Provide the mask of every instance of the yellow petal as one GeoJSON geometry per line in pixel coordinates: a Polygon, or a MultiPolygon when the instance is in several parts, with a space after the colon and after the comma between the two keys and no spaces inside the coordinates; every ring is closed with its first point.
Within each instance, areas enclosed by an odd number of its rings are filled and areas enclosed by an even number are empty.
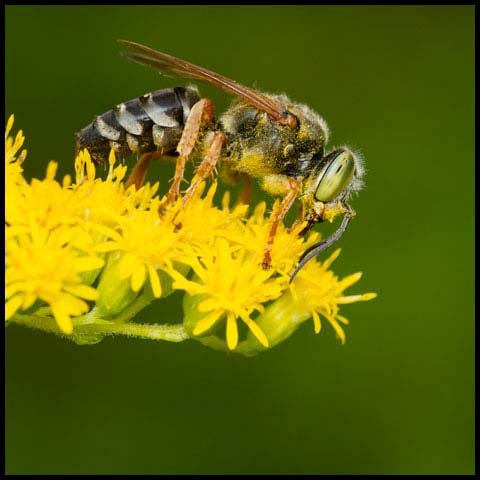
{"type": "Polygon", "coordinates": [[[238,330],[236,321],[234,316],[233,315],[229,315],[227,319],[227,327],[226,332],[227,342],[228,348],[233,351],[236,347],[238,343],[238,330]]]}
{"type": "Polygon", "coordinates": [[[155,298],[160,298],[162,293],[162,290],[160,280],[158,274],[156,270],[153,266],[149,265],[148,264],[148,269],[150,282],[152,290],[153,293],[155,298]]]}
{"type": "Polygon", "coordinates": [[[100,268],[104,265],[104,260],[100,258],[91,256],[87,256],[83,257],[75,258],[72,262],[74,266],[76,272],[83,272],[93,270],[100,268]]]}
{"type": "Polygon", "coordinates": [[[230,191],[227,190],[224,194],[222,198],[221,204],[222,206],[222,210],[229,211],[230,197],[230,191]]]}
{"type": "Polygon", "coordinates": [[[204,317],[200,320],[199,320],[197,324],[193,330],[193,335],[200,335],[204,333],[210,329],[217,321],[223,313],[222,309],[217,311],[212,312],[204,317]]]}
{"type": "Polygon", "coordinates": [[[350,324],[349,323],[348,319],[342,316],[337,314],[336,318],[342,323],[346,325],[350,324]]]}
{"type": "Polygon", "coordinates": [[[352,274],[342,279],[339,283],[339,287],[343,290],[347,289],[349,287],[355,283],[359,281],[362,275],[362,272],[359,272],[352,274]]]}
{"type": "Polygon", "coordinates": [[[95,223],[91,225],[92,229],[104,235],[108,238],[112,238],[112,239],[117,241],[118,242],[122,242],[123,238],[122,237],[118,232],[111,228],[104,225],[96,224],[95,223]]]}
{"type": "Polygon", "coordinates": [[[347,296],[338,297],[336,300],[338,304],[348,304],[361,301],[367,301],[373,299],[377,297],[377,293],[365,293],[367,294],[363,294],[347,296]]]}
{"type": "Polygon", "coordinates": [[[34,303],[36,301],[37,297],[35,294],[29,293],[25,293],[24,295],[22,307],[22,310],[26,310],[31,307],[34,303]]]}
{"type": "Polygon", "coordinates": [[[323,262],[321,264],[322,270],[327,270],[340,254],[341,253],[341,249],[339,248],[333,252],[330,257],[323,262]]]}
{"type": "Polygon", "coordinates": [[[109,154],[109,158],[108,161],[110,166],[112,166],[114,165],[116,161],[115,152],[113,149],[111,149],[109,154]]]}
{"type": "Polygon", "coordinates": [[[76,285],[68,286],[64,287],[65,291],[72,293],[75,296],[83,298],[87,300],[96,300],[98,297],[98,292],[92,287],[81,284],[76,285]]]}
{"type": "Polygon", "coordinates": [[[61,311],[70,317],[73,316],[77,316],[81,315],[85,313],[89,310],[89,304],[85,301],[67,292],[61,292],[58,298],[53,302],[51,302],[52,310],[54,305],[59,312],[61,311]]]}
{"type": "Polygon", "coordinates": [[[46,180],[54,180],[54,178],[55,178],[58,166],[58,163],[52,160],[52,161],[49,162],[47,166],[46,176],[46,180]]]}
{"type": "Polygon", "coordinates": [[[141,263],[139,263],[136,267],[131,278],[131,287],[134,292],[138,292],[141,288],[143,285],[145,281],[145,265],[141,263]]]}
{"type": "Polygon", "coordinates": [[[251,319],[246,315],[242,314],[241,316],[243,321],[245,322],[250,330],[261,344],[266,348],[268,348],[269,344],[268,340],[266,336],[259,326],[251,319]]]}
{"type": "Polygon", "coordinates": [[[133,274],[137,266],[138,262],[137,258],[133,255],[127,253],[121,256],[117,267],[118,275],[122,278],[127,278],[133,274]]]}
{"type": "Polygon", "coordinates": [[[186,279],[174,271],[171,271],[171,275],[174,279],[173,288],[179,290],[177,289],[182,289],[186,291],[190,295],[194,295],[203,293],[205,289],[203,286],[195,282],[186,279]]]}
{"type": "Polygon", "coordinates": [[[91,160],[90,155],[88,155],[89,162],[88,160],[87,163],[87,179],[91,181],[92,181],[95,179],[96,169],[94,164],[91,160]]]}
{"type": "Polygon", "coordinates": [[[14,122],[14,114],[11,114],[8,119],[5,131],[5,138],[7,138],[10,132],[14,122]]]}
{"type": "Polygon", "coordinates": [[[23,298],[21,295],[17,295],[8,300],[5,304],[5,318],[8,319],[13,316],[23,303],[23,298]]]}
{"type": "Polygon", "coordinates": [[[218,309],[218,301],[214,298],[208,298],[197,305],[199,306],[197,307],[199,312],[208,312],[215,309],[217,307],[218,309]]]}
{"type": "Polygon", "coordinates": [[[16,293],[20,291],[22,291],[22,285],[18,282],[17,282],[5,286],[5,298],[7,299],[11,297],[16,293]]]}
{"type": "Polygon", "coordinates": [[[19,164],[22,164],[24,161],[27,155],[27,150],[25,149],[24,148],[18,157],[17,156],[17,161],[15,161],[19,164]]]}
{"type": "Polygon", "coordinates": [[[12,148],[16,153],[19,149],[20,149],[24,142],[25,138],[23,135],[23,131],[21,130],[19,130],[15,138],[14,144],[12,148]]]}
{"type": "Polygon", "coordinates": [[[115,241],[107,241],[100,244],[95,247],[95,251],[100,252],[107,252],[121,249],[121,246],[119,242],[115,241]]]}
{"type": "Polygon", "coordinates": [[[72,183],[72,179],[70,175],[68,174],[66,175],[65,175],[62,181],[62,188],[64,189],[68,188],[71,184],[72,183]]]}
{"type": "Polygon", "coordinates": [[[312,311],[312,315],[314,323],[314,330],[317,335],[320,332],[321,328],[321,323],[320,318],[317,312],[316,311],[312,311]]]}
{"type": "Polygon", "coordinates": [[[344,332],[343,330],[335,318],[331,316],[326,316],[327,319],[334,329],[336,333],[342,344],[345,344],[346,337],[344,332]]]}
{"type": "Polygon", "coordinates": [[[73,331],[73,325],[70,317],[62,307],[52,304],[51,307],[56,321],[61,331],[66,334],[71,334],[73,331]]]}

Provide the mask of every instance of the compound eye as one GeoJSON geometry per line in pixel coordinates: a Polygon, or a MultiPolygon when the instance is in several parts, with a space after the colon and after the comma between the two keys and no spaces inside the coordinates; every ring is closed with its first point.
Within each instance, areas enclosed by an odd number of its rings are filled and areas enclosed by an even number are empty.
{"type": "Polygon", "coordinates": [[[315,195],[316,200],[323,202],[328,202],[332,200],[342,192],[348,186],[352,179],[355,171],[355,163],[353,155],[348,151],[341,151],[331,162],[327,168],[318,185],[315,195]]]}

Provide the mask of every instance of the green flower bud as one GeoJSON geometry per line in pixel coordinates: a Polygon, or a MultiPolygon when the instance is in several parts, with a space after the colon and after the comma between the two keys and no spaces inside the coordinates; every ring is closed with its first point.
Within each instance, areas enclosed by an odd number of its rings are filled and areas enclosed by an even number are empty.
{"type": "MultiPolygon", "coordinates": [[[[269,344],[268,349],[271,349],[288,338],[300,325],[311,317],[311,313],[304,310],[300,306],[293,298],[288,289],[280,298],[270,304],[259,316],[255,318],[255,322],[265,334],[268,339],[269,344]]],[[[249,330],[246,340],[240,342],[235,352],[248,356],[252,356],[267,350],[249,330]]]]}
{"type": "Polygon", "coordinates": [[[101,274],[97,290],[99,295],[96,301],[96,306],[99,318],[110,318],[116,316],[126,309],[137,297],[140,292],[133,291],[131,287],[131,283],[129,278],[123,278],[120,276],[121,266],[121,261],[122,257],[117,255],[110,255],[108,260],[101,274]]]}

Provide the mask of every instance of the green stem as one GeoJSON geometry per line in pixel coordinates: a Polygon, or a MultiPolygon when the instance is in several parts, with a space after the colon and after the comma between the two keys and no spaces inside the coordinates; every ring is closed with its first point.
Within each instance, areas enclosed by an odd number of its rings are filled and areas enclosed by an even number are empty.
{"type": "Polygon", "coordinates": [[[67,335],[60,330],[53,318],[36,315],[15,314],[9,321],[12,322],[58,335],[64,338],[74,341],[80,340],[84,337],[91,337],[117,334],[154,340],[162,340],[172,342],[180,342],[188,339],[189,337],[181,324],[169,325],[122,323],[118,324],[117,321],[108,321],[96,318],[94,318],[93,311],[86,315],[72,320],[75,326],[73,334],[67,335]]]}
{"type": "Polygon", "coordinates": [[[34,314],[22,314],[16,313],[13,317],[9,319],[8,323],[15,323],[26,326],[32,328],[37,329],[51,333],[61,336],[65,338],[69,338],[69,336],[63,333],[58,327],[55,320],[51,317],[47,317],[34,314]]]}
{"type": "Polygon", "coordinates": [[[79,327],[75,330],[75,335],[94,335],[98,334],[103,335],[112,335],[117,334],[154,340],[163,340],[173,342],[180,342],[190,338],[185,331],[182,324],[169,325],[147,324],[136,324],[132,323],[120,324],[116,323],[102,324],[98,325],[94,324],[86,325],[79,327]]]}

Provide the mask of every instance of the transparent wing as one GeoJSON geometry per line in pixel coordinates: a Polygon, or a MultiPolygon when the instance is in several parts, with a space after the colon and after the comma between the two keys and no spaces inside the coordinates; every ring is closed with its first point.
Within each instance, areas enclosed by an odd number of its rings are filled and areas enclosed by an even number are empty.
{"type": "Polygon", "coordinates": [[[180,77],[202,81],[219,88],[231,94],[241,97],[259,109],[266,112],[274,119],[280,123],[286,125],[291,125],[292,118],[285,109],[270,98],[221,75],[165,53],[160,52],[137,43],[125,40],[117,40],[122,45],[131,48],[133,52],[121,52],[122,55],[129,59],[138,63],[150,66],[167,74],[171,74],[180,77]]]}

